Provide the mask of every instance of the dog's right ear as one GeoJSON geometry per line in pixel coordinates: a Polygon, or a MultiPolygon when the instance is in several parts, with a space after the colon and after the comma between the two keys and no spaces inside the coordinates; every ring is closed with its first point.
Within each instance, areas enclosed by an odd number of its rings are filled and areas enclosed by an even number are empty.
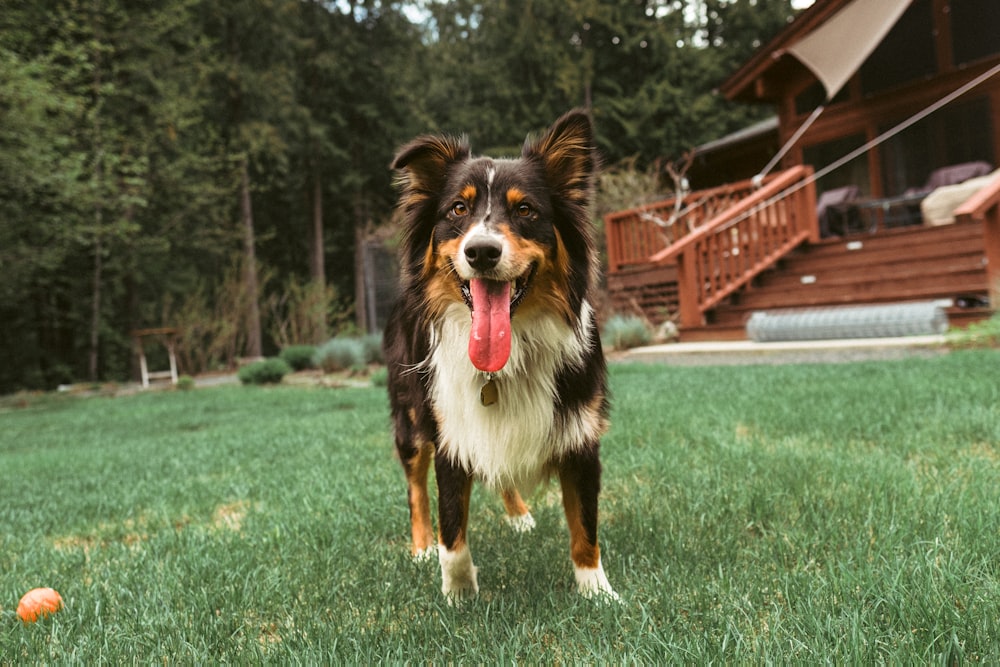
{"type": "Polygon", "coordinates": [[[391,164],[392,169],[402,172],[399,181],[402,186],[401,204],[407,211],[419,207],[440,194],[446,182],[448,172],[451,166],[468,158],[470,154],[470,148],[465,138],[429,136],[421,136],[402,147],[391,164]]]}

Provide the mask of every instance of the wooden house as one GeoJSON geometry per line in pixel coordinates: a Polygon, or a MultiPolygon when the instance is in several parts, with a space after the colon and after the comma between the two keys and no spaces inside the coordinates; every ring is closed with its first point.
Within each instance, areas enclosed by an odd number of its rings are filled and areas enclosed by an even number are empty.
{"type": "Polygon", "coordinates": [[[695,164],[703,184],[710,173],[735,174],[740,180],[703,187],[660,202],[606,216],[609,297],[614,311],[644,313],[651,321],[676,320],[683,340],[740,339],[752,312],[935,300],[948,302],[949,321],[957,327],[989,316],[997,304],[1000,284],[1000,126],[1000,3],[995,0],[818,0],[726,80],[719,91],[731,100],[772,105],[778,118],[700,150],[695,164]]]}

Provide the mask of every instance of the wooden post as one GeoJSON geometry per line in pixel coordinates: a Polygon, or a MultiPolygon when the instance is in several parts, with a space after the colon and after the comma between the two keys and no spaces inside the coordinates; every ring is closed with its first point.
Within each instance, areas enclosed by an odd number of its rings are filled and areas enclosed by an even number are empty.
{"type": "Polygon", "coordinates": [[[143,388],[148,388],[149,384],[149,376],[147,363],[142,342],[141,336],[136,335],[135,337],[137,349],[139,356],[141,379],[141,381],[143,388]]]}
{"type": "Polygon", "coordinates": [[[608,273],[613,274],[617,273],[621,259],[621,248],[619,227],[619,223],[609,215],[604,218],[606,244],[607,244],[608,266],[608,273]]]}
{"type": "MultiPolygon", "coordinates": [[[[799,208],[801,224],[809,231],[809,243],[817,243],[820,239],[820,232],[817,211],[817,200],[815,182],[810,180],[803,190],[803,196],[799,199],[801,203],[799,208]]],[[[807,178],[811,177],[813,169],[810,167],[807,173],[807,178]]]]}
{"type": "Polygon", "coordinates": [[[695,246],[677,256],[678,278],[678,293],[680,317],[680,324],[682,328],[698,327],[704,323],[698,300],[697,257],[698,248],[695,246]]]}
{"type": "Polygon", "coordinates": [[[172,384],[176,385],[178,382],[178,375],[173,333],[167,337],[165,343],[168,354],[170,370],[170,377],[172,384]]]}
{"type": "Polygon", "coordinates": [[[986,213],[984,217],[984,247],[987,264],[987,280],[991,307],[996,311],[1000,312],[1000,204],[995,204],[986,213]]]}
{"type": "Polygon", "coordinates": [[[987,286],[990,296],[991,307],[996,311],[1000,311],[1000,177],[996,177],[957,208],[954,213],[956,222],[963,223],[978,220],[983,221],[983,232],[984,252],[986,260],[987,286]]]}

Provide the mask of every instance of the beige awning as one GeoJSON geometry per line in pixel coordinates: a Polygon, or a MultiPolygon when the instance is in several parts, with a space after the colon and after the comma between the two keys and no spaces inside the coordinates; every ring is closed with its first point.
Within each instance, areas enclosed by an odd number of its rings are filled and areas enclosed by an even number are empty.
{"type": "Polygon", "coordinates": [[[910,4],[911,0],[853,0],[832,17],[787,50],[815,74],[825,88],[828,100],[832,99],[882,40],[910,4]]]}

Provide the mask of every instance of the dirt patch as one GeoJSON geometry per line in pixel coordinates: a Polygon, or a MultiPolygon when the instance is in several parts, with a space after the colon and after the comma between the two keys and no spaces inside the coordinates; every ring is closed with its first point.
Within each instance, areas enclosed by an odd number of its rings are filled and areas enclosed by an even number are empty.
{"type": "Polygon", "coordinates": [[[242,500],[238,500],[233,502],[221,505],[214,510],[212,520],[212,527],[218,530],[229,530],[235,532],[240,532],[244,521],[251,507],[250,501],[242,500]]]}

